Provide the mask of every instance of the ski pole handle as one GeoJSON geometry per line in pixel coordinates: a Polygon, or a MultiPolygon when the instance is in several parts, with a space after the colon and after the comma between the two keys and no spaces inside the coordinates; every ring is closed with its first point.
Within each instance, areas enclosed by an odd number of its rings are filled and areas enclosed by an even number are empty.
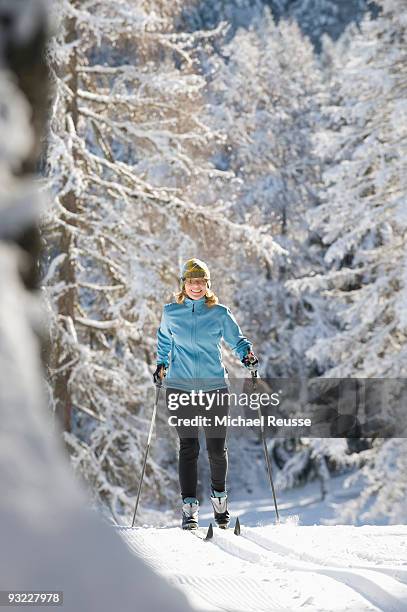
{"type": "Polygon", "coordinates": [[[256,371],[258,367],[259,362],[257,358],[251,350],[247,353],[247,354],[241,361],[245,367],[251,371],[256,371]]]}
{"type": "Polygon", "coordinates": [[[167,369],[165,365],[166,364],[158,364],[156,369],[153,375],[153,381],[156,386],[160,387],[162,386],[162,382],[167,373],[167,369]]]}

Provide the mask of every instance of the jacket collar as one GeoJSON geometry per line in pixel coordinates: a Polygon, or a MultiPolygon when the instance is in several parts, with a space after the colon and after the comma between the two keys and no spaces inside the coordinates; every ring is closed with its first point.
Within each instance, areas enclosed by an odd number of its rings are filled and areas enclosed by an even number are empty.
{"type": "Polygon", "coordinates": [[[197,300],[194,300],[188,297],[185,297],[184,302],[184,303],[188,308],[192,309],[193,304],[194,306],[194,310],[199,309],[200,309],[205,305],[206,299],[204,295],[203,297],[197,300]]]}

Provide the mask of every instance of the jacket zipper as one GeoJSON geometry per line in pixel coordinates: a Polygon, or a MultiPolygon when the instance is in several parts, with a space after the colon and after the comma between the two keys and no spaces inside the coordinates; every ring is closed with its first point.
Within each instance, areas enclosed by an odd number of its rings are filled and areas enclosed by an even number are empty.
{"type": "Polygon", "coordinates": [[[197,369],[195,352],[196,342],[196,315],[194,311],[194,303],[192,307],[192,312],[194,316],[193,319],[193,347],[192,347],[194,358],[194,376],[195,374],[194,383],[196,387],[197,375],[197,369]]]}

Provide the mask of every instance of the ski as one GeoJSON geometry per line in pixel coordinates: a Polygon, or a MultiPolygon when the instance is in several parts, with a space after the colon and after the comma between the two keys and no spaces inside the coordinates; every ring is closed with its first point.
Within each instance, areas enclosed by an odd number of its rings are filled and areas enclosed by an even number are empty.
{"type": "MultiPolygon", "coordinates": [[[[200,528],[188,529],[183,529],[183,531],[189,532],[200,539],[204,541],[208,541],[212,540],[214,535],[212,523],[211,522],[206,532],[207,533],[201,532],[200,528]]],[[[240,535],[240,522],[238,517],[234,528],[234,535],[240,535]]],[[[222,527],[217,527],[223,531],[227,531],[229,527],[222,527]]]]}
{"type": "Polygon", "coordinates": [[[210,524],[206,533],[206,534],[199,530],[199,528],[193,529],[189,529],[183,530],[189,532],[200,539],[204,541],[210,541],[213,537],[213,530],[212,523],[210,523],[210,524]]]}

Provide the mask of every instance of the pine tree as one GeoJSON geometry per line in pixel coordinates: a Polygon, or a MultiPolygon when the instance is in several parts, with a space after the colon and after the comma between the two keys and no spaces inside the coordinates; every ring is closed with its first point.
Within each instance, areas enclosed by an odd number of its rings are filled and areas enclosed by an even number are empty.
{"type": "MultiPolygon", "coordinates": [[[[312,229],[321,237],[327,269],[322,275],[305,278],[296,285],[299,291],[312,289],[337,311],[337,328],[328,338],[320,338],[306,354],[326,377],[378,378],[383,388],[405,374],[406,334],[406,283],[405,264],[406,242],[404,202],[406,157],[405,150],[406,131],[404,86],[406,77],[406,28],[397,3],[391,0],[380,2],[382,12],[377,20],[365,19],[360,32],[354,27],[337,46],[327,45],[325,62],[330,78],[332,94],[327,109],[327,127],[318,134],[317,148],[325,158],[324,187],[321,197],[322,203],[309,213],[308,218],[312,229]]],[[[402,457],[404,442],[397,439],[388,441],[378,438],[373,442],[373,448],[362,453],[364,488],[362,495],[346,508],[346,518],[387,516],[393,522],[404,516],[401,501],[405,487],[405,473],[402,457]],[[373,494],[377,499],[368,513],[362,514],[364,504],[371,504],[373,494]]],[[[368,433],[380,436],[401,394],[395,393],[383,407],[384,419],[376,431],[372,431],[378,398],[372,394],[365,406],[368,433]]],[[[397,427],[392,434],[397,436],[397,427]]]]}
{"type": "Polygon", "coordinates": [[[402,146],[405,135],[403,87],[404,79],[404,27],[397,22],[397,11],[388,3],[383,3],[385,13],[376,21],[366,20],[360,33],[355,30],[331,55],[332,88],[333,96],[329,110],[330,127],[319,135],[319,146],[325,150],[325,163],[323,203],[309,213],[310,226],[321,236],[325,250],[324,259],[329,268],[328,274],[304,281],[300,286],[315,286],[331,300],[336,299],[340,323],[338,333],[325,340],[321,338],[309,354],[329,376],[396,377],[404,374],[405,313],[404,260],[405,247],[403,205],[403,195],[405,188],[405,157],[402,146]]]}
{"type": "MultiPolygon", "coordinates": [[[[282,247],[271,265],[260,269],[252,261],[236,260],[239,288],[238,305],[242,312],[251,312],[252,320],[249,329],[263,358],[263,370],[269,377],[298,375],[303,373],[304,352],[311,344],[317,327],[324,323],[325,316],[320,307],[321,301],[308,294],[294,295],[287,290],[286,283],[288,279],[323,268],[319,249],[311,245],[304,213],[316,203],[319,178],[319,159],[311,151],[311,138],[319,119],[319,100],[324,90],[311,45],[305,41],[295,24],[281,23],[277,28],[268,12],[246,30],[240,29],[232,41],[223,47],[223,59],[215,56],[207,66],[211,73],[208,89],[210,117],[215,127],[225,133],[225,142],[215,158],[218,167],[235,173],[237,179],[228,195],[229,214],[275,240],[282,247]]],[[[229,274],[232,290],[237,278],[229,274]]]]}
{"type": "MultiPolygon", "coordinates": [[[[214,156],[218,168],[234,173],[237,177],[227,195],[230,215],[276,241],[282,247],[270,266],[259,267],[257,263],[240,256],[231,268],[229,258],[225,278],[229,279],[228,298],[236,307],[260,357],[262,375],[271,378],[307,377],[315,373],[312,362],[306,363],[305,353],[318,336],[332,333],[334,314],[325,306],[323,298],[309,291],[297,292],[290,282],[293,278],[324,270],[319,239],[310,230],[305,220],[306,212],[317,204],[320,185],[320,159],[312,150],[312,138],[320,120],[320,110],[325,94],[321,74],[310,43],[305,40],[296,24],[283,22],[276,26],[269,12],[265,11],[260,18],[254,19],[248,29],[240,28],[231,41],[217,47],[222,50],[205,63],[208,78],[209,110],[211,123],[225,134],[224,146],[214,156]]],[[[325,491],[328,466],[333,471],[338,467],[337,452],[317,440],[300,442],[287,453],[280,439],[269,445],[274,457],[282,469],[279,481],[285,486],[292,486],[316,475],[320,477],[325,491]]],[[[237,376],[242,375],[236,366],[227,367],[237,376]]]]}

